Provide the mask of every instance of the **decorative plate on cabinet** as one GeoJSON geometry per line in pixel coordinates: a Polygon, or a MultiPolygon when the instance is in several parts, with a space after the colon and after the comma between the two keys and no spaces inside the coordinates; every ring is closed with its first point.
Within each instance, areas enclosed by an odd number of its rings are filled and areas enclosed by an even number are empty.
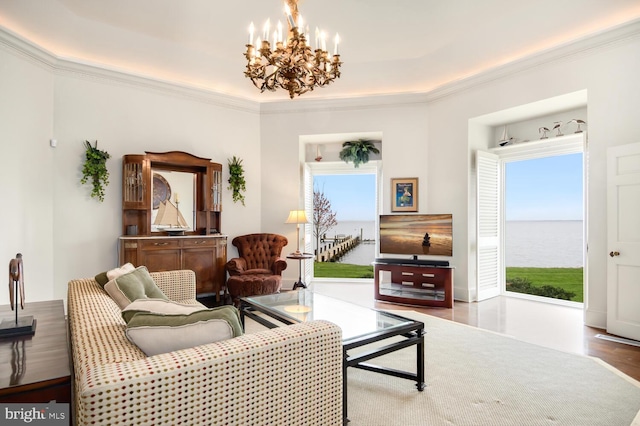
{"type": "Polygon", "coordinates": [[[152,185],[153,189],[153,209],[158,209],[161,202],[171,199],[171,188],[169,184],[165,178],[161,174],[154,173],[152,185]]]}

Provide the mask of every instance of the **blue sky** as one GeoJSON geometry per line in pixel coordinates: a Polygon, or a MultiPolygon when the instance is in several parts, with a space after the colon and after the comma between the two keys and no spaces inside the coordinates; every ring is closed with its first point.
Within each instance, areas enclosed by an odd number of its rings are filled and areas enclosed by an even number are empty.
{"type": "Polygon", "coordinates": [[[506,220],[583,220],[583,193],[582,154],[570,154],[538,159],[510,162],[505,167],[506,179],[506,220]]]}
{"type": "Polygon", "coordinates": [[[375,175],[371,174],[351,174],[347,175],[320,175],[314,176],[314,188],[324,192],[331,202],[332,208],[336,213],[338,221],[372,221],[376,219],[375,193],[375,175]]]}
{"type": "MultiPolygon", "coordinates": [[[[531,160],[510,162],[506,164],[506,220],[583,220],[583,195],[582,154],[569,154],[531,160]]],[[[314,176],[314,187],[324,191],[330,201],[339,221],[364,220],[375,220],[375,175],[350,174],[348,175],[328,175],[314,176]]],[[[419,213],[430,213],[425,210],[419,213]]]]}

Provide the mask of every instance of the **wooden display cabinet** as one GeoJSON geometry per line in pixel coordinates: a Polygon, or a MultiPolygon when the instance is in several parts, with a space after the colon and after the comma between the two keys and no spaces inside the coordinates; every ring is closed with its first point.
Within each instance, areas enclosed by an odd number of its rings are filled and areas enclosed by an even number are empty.
{"type": "Polygon", "coordinates": [[[150,152],[123,156],[122,221],[122,236],[119,243],[120,263],[130,262],[136,266],[145,265],[151,272],[181,269],[189,269],[196,272],[197,297],[214,296],[220,302],[220,292],[224,289],[227,237],[221,234],[222,192],[222,165],[184,152],[174,151],[163,153],[150,152]],[[180,208],[177,191],[172,194],[170,185],[161,175],[182,174],[182,181],[186,178],[188,189],[181,192],[182,198],[193,202],[180,208]],[[161,228],[153,223],[160,203],[172,208],[171,214],[176,218],[176,228],[170,227],[161,228]],[[187,231],[177,227],[183,211],[189,222],[187,231]],[[177,232],[179,236],[168,236],[177,232]]]}
{"type": "Polygon", "coordinates": [[[154,208],[154,190],[152,182],[154,172],[180,172],[192,174],[193,178],[192,198],[195,221],[193,228],[185,234],[190,235],[207,235],[221,232],[222,164],[214,163],[209,159],[197,157],[190,154],[178,151],[163,153],[148,152],[144,155],[127,155],[123,156],[122,220],[122,232],[126,235],[130,226],[136,227],[136,235],[149,235],[155,233],[152,229],[152,212],[154,208]]]}

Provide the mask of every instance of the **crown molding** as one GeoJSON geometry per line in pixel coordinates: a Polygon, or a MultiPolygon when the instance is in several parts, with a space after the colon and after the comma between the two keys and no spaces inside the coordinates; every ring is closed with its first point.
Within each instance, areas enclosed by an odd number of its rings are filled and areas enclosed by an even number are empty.
{"type": "Polygon", "coordinates": [[[551,48],[532,54],[520,59],[490,69],[484,72],[465,78],[448,83],[427,93],[427,100],[432,101],[485,84],[517,74],[549,63],[574,60],[578,57],[594,54],[606,49],[614,47],[640,37],[640,19],[637,19],[551,48]]]}
{"type": "Polygon", "coordinates": [[[578,57],[594,54],[606,49],[612,48],[640,37],[640,18],[581,38],[525,57],[471,76],[450,82],[432,90],[420,93],[402,93],[385,95],[354,97],[344,99],[308,100],[292,102],[280,101],[261,103],[261,114],[273,114],[302,112],[384,108],[432,102],[455,94],[541,66],[556,62],[575,60],[578,57]]]}
{"type": "Polygon", "coordinates": [[[54,67],[54,72],[59,75],[104,82],[102,83],[125,85],[158,92],[169,95],[188,99],[217,106],[256,114],[260,112],[259,103],[233,96],[211,91],[201,88],[153,78],[98,66],[77,61],[58,58],[54,67]]]}
{"type": "Polygon", "coordinates": [[[58,75],[84,79],[109,84],[125,85],[141,89],[154,91],[169,95],[193,100],[218,106],[258,114],[260,110],[258,102],[248,100],[207,90],[199,87],[167,81],[163,81],[158,79],[84,62],[60,57],[36,45],[5,28],[0,26],[0,48],[3,47],[8,51],[36,65],[47,69],[58,75]]]}
{"type": "Polygon", "coordinates": [[[11,31],[1,26],[0,27],[0,47],[9,52],[28,61],[33,64],[49,70],[52,70],[57,59],[55,55],[52,53],[19,36],[11,31]]]}
{"type": "Polygon", "coordinates": [[[329,111],[333,112],[360,109],[372,109],[396,107],[403,107],[414,105],[426,104],[428,97],[428,93],[401,93],[397,94],[376,95],[345,98],[319,99],[302,99],[279,101],[260,103],[261,115],[303,112],[316,112],[329,111]]]}
{"type": "Polygon", "coordinates": [[[550,63],[573,60],[577,57],[596,53],[604,49],[613,48],[621,44],[640,37],[640,18],[626,23],[525,57],[472,76],[450,82],[432,90],[424,92],[402,93],[327,99],[302,99],[266,102],[259,102],[211,91],[200,87],[162,80],[74,60],[59,57],[10,31],[0,26],[0,47],[20,56],[37,65],[53,71],[58,75],[64,75],[109,83],[121,84],[190,99],[218,106],[247,112],[263,114],[272,114],[370,109],[402,107],[425,104],[449,96],[550,63]]]}

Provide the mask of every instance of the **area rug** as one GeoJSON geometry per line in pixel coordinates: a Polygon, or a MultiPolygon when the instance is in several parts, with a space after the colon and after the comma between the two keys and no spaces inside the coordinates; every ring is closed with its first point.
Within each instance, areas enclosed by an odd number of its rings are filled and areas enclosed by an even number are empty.
{"type": "MultiPolygon", "coordinates": [[[[563,352],[520,341],[510,337],[411,311],[395,312],[425,322],[425,363],[426,387],[423,392],[416,391],[415,382],[352,368],[348,370],[348,414],[351,426],[388,426],[392,425],[415,426],[532,426],[536,425],[615,426],[640,425],[640,384],[612,367],[597,359],[563,352]]],[[[408,348],[370,361],[372,363],[393,368],[415,371],[415,348],[408,348]]],[[[248,320],[247,332],[256,331],[260,326],[248,320]]]]}

